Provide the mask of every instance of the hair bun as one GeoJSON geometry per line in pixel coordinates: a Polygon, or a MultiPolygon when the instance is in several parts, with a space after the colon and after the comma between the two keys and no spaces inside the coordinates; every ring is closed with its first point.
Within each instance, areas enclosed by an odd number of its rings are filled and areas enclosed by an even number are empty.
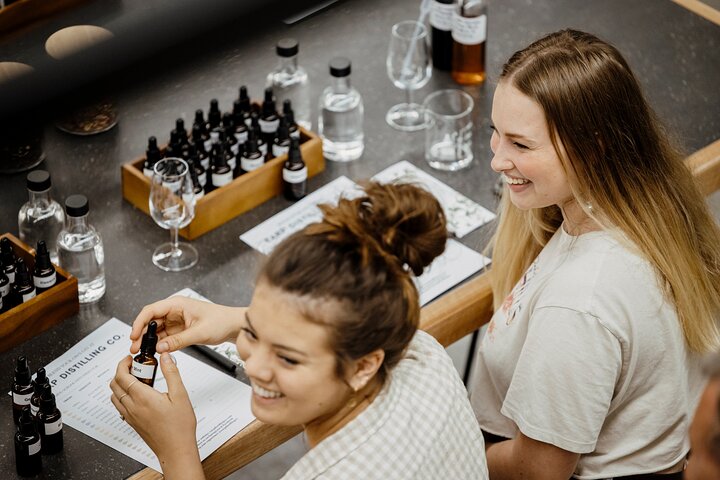
{"type": "Polygon", "coordinates": [[[368,182],[364,184],[364,195],[353,199],[341,199],[336,207],[325,205],[320,207],[324,215],[323,224],[334,226],[334,232],[328,236],[339,243],[353,243],[359,245],[363,259],[373,255],[381,255],[389,262],[402,266],[407,265],[415,275],[419,276],[425,267],[444,251],[447,238],[446,219],[441,205],[433,195],[422,188],[412,184],[380,184],[376,182],[368,182]]]}

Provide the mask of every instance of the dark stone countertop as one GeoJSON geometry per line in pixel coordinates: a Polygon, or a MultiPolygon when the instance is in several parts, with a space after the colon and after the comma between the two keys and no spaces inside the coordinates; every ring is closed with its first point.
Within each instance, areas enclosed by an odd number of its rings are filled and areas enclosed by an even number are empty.
{"type": "MultiPolygon", "coordinates": [[[[177,116],[191,123],[195,108],[207,109],[210,98],[219,98],[222,108],[228,110],[240,84],[247,84],[254,99],[261,95],[265,76],[275,65],[274,44],[280,37],[295,36],[300,42],[300,62],[309,71],[314,99],[328,82],[327,63],[332,56],[345,55],[353,60],[352,82],[364,96],[366,149],[362,159],[351,164],[328,164],[325,172],[309,181],[311,191],[342,174],[354,179],[366,178],[397,161],[408,160],[489,209],[495,208],[492,186],[496,177],[489,167],[489,116],[493,87],[501,65],[512,53],[545,33],[568,27],[590,31],[612,42],[625,54],[659,114],[690,153],[720,137],[720,27],[667,0],[585,2],[580,0],[509,0],[490,2],[487,65],[490,78],[483,86],[463,88],[475,98],[474,164],[460,173],[433,172],[423,161],[423,133],[399,133],[384,123],[386,109],[405,98],[386,76],[385,59],[391,26],[397,21],[416,18],[419,1],[348,0],[289,27],[279,22],[253,38],[233,39],[232,31],[220,31],[216,48],[188,48],[188,55],[169,61],[160,54],[145,72],[118,72],[124,84],[112,86],[112,96],[119,114],[119,125],[107,133],[89,137],[74,137],[60,132],[49,121],[44,125],[46,161],[40,166],[52,172],[54,198],[61,200],[73,193],[83,193],[90,199],[91,219],[105,242],[107,293],[98,304],[82,308],[80,314],[27,342],[0,354],[1,376],[9,381],[15,356],[28,354],[34,369],[53,360],[113,315],[129,324],[142,306],[188,286],[216,302],[237,305],[248,305],[260,255],[239,240],[237,236],[290,205],[282,198],[273,199],[192,242],[201,255],[199,264],[187,272],[170,274],[153,267],[149,256],[155,247],[167,240],[168,233],[121,198],[120,166],[142,154],[149,134],[165,142],[177,116]]],[[[123,478],[143,468],[140,464],[69,427],[65,429],[65,449],[62,454],[44,458],[45,471],[40,478],[92,479],[97,478],[123,478]]],[[[24,174],[0,176],[0,232],[17,233],[17,211],[27,199],[24,174]]],[[[15,478],[10,397],[3,395],[0,423],[0,469],[3,478],[15,478]]],[[[446,73],[435,71],[429,84],[416,94],[418,100],[437,88],[457,88],[446,73]]],[[[486,227],[467,236],[461,242],[477,250],[483,249],[489,232],[486,227]]]]}

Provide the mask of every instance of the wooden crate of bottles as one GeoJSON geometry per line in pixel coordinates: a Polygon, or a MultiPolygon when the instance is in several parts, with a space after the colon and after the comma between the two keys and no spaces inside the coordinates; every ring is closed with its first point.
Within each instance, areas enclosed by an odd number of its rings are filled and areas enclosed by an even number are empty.
{"type": "MultiPolygon", "coordinates": [[[[210,231],[278,195],[282,193],[282,169],[288,154],[284,154],[267,161],[262,167],[256,170],[240,175],[229,184],[209,192],[197,201],[195,209],[195,216],[191,223],[179,232],[184,239],[192,240],[210,231]]],[[[132,204],[149,215],[149,205],[150,179],[143,174],[144,156],[122,166],[122,185],[123,197],[132,204]]],[[[314,133],[299,127],[300,135],[300,149],[308,170],[308,179],[325,170],[325,162],[323,157],[321,139],[314,133]]]]}
{"type": "MultiPolygon", "coordinates": [[[[27,301],[0,313],[0,351],[5,351],[23,342],[60,323],[70,316],[77,314],[79,310],[78,289],[78,282],[76,278],[55,264],[57,281],[55,285],[27,301]]],[[[23,242],[11,234],[7,233],[0,236],[0,238],[8,238],[12,245],[16,258],[22,258],[31,272],[34,267],[35,259],[35,251],[23,242]]]]}

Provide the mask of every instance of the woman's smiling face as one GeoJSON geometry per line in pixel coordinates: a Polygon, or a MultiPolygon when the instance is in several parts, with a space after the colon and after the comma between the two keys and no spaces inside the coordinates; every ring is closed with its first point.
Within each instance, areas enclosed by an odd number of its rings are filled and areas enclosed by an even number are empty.
{"type": "Polygon", "coordinates": [[[508,186],[512,203],[521,210],[546,207],[552,205],[563,206],[574,199],[566,174],[551,139],[544,113],[540,105],[514,87],[508,79],[500,82],[495,91],[492,110],[493,133],[491,139],[491,148],[494,154],[491,165],[494,171],[501,173],[508,186]]]}
{"type": "MultiPolygon", "coordinates": [[[[352,392],[347,382],[336,375],[336,354],[331,350],[327,327],[307,320],[303,312],[308,311],[308,300],[287,292],[261,281],[257,287],[236,343],[239,353],[245,364],[245,370],[253,389],[251,406],[253,414],[260,420],[266,423],[280,425],[307,425],[334,415],[345,405],[352,392]]],[[[317,300],[320,308],[329,306],[317,300]]]]}

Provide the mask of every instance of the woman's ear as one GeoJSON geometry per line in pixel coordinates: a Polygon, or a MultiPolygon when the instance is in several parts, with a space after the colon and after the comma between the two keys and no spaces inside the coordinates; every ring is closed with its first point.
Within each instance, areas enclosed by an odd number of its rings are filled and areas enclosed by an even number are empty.
{"type": "Polygon", "coordinates": [[[375,375],[380,368],[384,360],[384,350],[378,349],[365,355],[359,359],[352,362],[352,366],[349,372],[350,376],[348,383],[352,389],[356,392],[364,388],[375,375]]]}

